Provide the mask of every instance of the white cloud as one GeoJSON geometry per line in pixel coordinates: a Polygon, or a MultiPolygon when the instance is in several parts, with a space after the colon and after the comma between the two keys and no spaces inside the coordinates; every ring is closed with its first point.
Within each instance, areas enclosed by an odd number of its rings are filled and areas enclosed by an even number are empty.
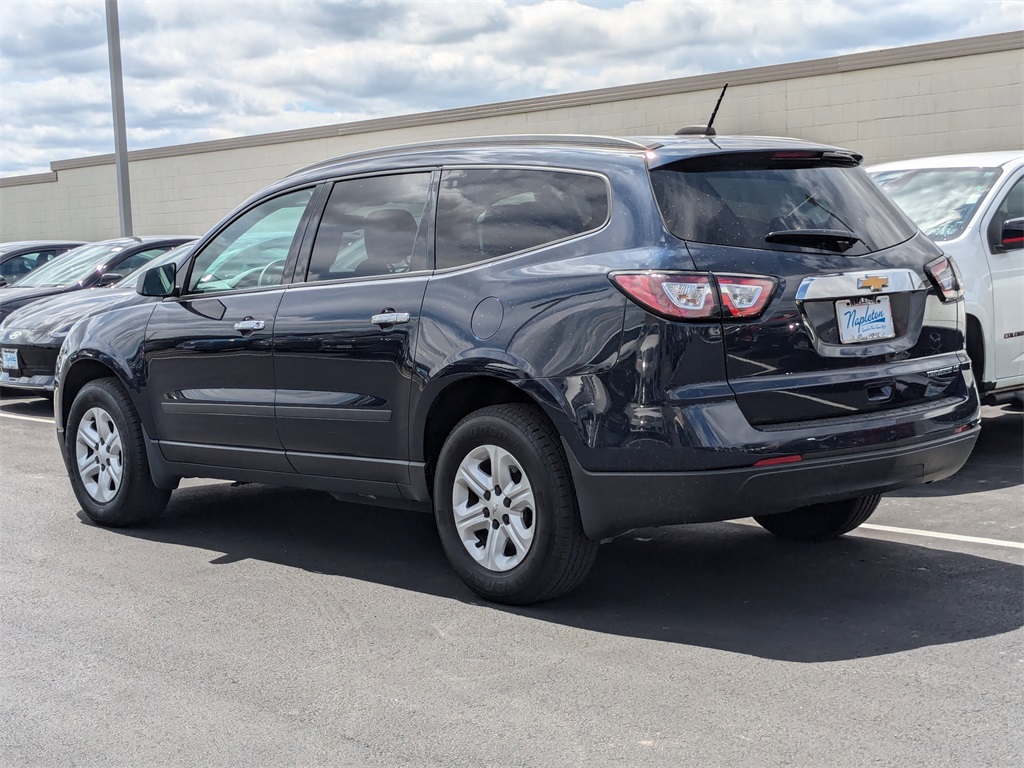
{"type": "MultiPolygon", "coordinates": [[[[129,148],[136,149],[487,103],[814,58],[1018,29],[1024,26],[1019,0],[975,0],[971,3],[882,0],[703,0],[637,0],[621,2],[479,0],[475,2],[324,1],[188,2],[181,0],[123,0],[119,3],[129,148]]],[[[113,151],[104,11],[101,2],[2,0],[0,12],[0,176],[45,171],[52,160],[113,151]]]]}

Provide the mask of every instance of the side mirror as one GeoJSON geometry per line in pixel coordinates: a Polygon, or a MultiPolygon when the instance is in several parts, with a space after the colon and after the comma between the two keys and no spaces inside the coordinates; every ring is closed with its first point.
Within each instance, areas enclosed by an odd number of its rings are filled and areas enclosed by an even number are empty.
{"type": "Polygon", "coordinates": [[[139,295],[164,298],[175,295],[176,289],[175,283],[176,267],[172,262],[148,269],[137,284],[136,290],[139,295]]]}
{"type": "Polygon", "coordinates": [[[5,278],[1,275],[0,276],[0,287],[5,287],[7,286],[7,282],[5,278]]]}
{"type": "Polygon", "coordinates": [[[1004,251],[1024,249],[1024,218],[1015,218],[1004,221],[1001,231],[1000,241],[997,246],[997,250],[1004,251]]]}

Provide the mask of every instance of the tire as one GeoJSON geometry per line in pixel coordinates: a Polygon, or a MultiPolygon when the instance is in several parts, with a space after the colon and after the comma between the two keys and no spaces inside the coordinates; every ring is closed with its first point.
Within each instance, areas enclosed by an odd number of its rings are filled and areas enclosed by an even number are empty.
{"type": "Polygon", "coordinates": [[[70,409],[65,436],[65,462],[74,492],[83,510],[91,520],[99,525],[117,527],[136,525],[155,519],[165,508],[171,492],[157,488],[152,481],[140,421],[126,392],[116,379],[105,378],[88,382],[76,396],[70,409]]]}
{"type": "Polygon", "coordinates": [[[444,550],[454,570],[470,589],[485,599],[506,604],[524,605],[552,599],[573,590],[586,576],[595,560],[599,543],[585,537],[570,474],[556,434],[536,407],[522,404],[504,404],[481,409],[464,418],[450,433],[439,455],[434,492],[435,521],[444,550]]]}
{"type": "Polygon", "coordinates": [[[808,506],[783,513],[754,517],[755,521],[768,531],[783,538],[799,541],[820,541],[840,536],[853,530],[867,520],[876,509],[880,501],[881,494],[874,494],[851,499],[808,506]]]}

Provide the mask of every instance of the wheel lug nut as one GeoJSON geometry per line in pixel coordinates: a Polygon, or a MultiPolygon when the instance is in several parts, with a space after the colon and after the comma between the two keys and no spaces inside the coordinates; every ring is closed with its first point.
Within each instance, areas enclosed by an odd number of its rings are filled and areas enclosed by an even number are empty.
{"type": "Polygon", "coordinates": [[[485,491],[484,496],[484,500],[490,501],[491,495],[490,491],[485,491]]]}
{"type": "Polygon", "coordinates": [[[496,530],[499,526],[499,522],[497,519],[493,519],[495,520],[492,520],[492,528],[496,530]]]}
{"type": "Polygon", "coordinates": [[[500,496],[501,494],[501,490],[500,486],[495,486],[494,490],[495,494],[496,495],[500,496]]]}
{"type": "Polygon", "coordinates": [[[510,508],[511,504],[511,499],[507,497],[503,500],[503,504],[506,508],[510,508]]]}
{"type": "Polygon", "coordinates": [[[510,520],[509,516],[507,514],[502,516],[502,521],[505,525],[509,524],[510,520]]]}
{"type": "Polygon", "coordinates": [[[483,513],[483,514],[485,518],[489,518],[490,516],[490,510],[485,509],[483,513]]]}

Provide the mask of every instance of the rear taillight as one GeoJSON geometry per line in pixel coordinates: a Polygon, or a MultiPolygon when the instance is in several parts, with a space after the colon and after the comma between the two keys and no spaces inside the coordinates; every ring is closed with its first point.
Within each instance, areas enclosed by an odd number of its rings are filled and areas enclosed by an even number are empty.
{"type": "Polygon", "coordinates": [[[745,318],[757,316],[763,311],[769,300],[775,286],[775,280],[767,277],[747,277],[724,275],[720,275],[716,277],[721,296],[723,309],[725,317],[745,318]]]}
{"type": "Polygon", "coordinates": [[[963,296],[963,282],[958,268],[951,258],[943,256],[925,265],[925,271],[938,291],[943,302],[955,301],[963,296]]]}
{"type": "Polygon", "coordinates": [[[663,317],[681,320],[702,320],[730,318],[752,318],[761,314],[768,303],[776,285],[775,279],[770,277],[673,272],[644,271],[612,273],[610,277],[614,284],[630,298],[645,308],[663,317]]]}

